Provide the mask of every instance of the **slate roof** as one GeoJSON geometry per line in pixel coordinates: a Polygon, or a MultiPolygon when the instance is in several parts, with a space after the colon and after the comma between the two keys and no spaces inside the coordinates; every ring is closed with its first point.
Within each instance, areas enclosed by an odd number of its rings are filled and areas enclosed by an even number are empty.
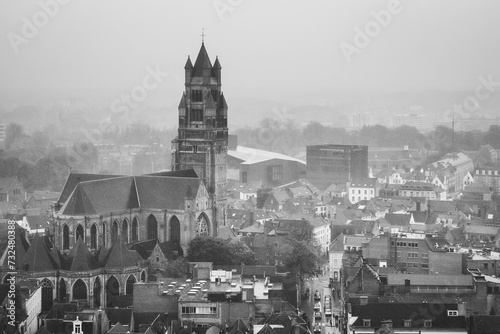
{"type": "Polygon", "coordinates": [[[470,226],[466,226],[464,229],[463,233],[466,234],[473,234],[492,235],[490,236],[496,235],[499,229],[499,227],[485,226],[476,225],[472,225],[470,226]]]}
{"type": "Polygon", "coordinates": [[[158,242],[158,239],[151,239],[149,240],[139,241],[129,245],[129,249],[137,251],[137,252],[141,257],[141,258],[145,260],[149,258],[151,255],[158,242]]]}
{"type": "Polygon", "coordinates": [[[329,252],[344,252],[344,236],[345,235],[341,234],[337,236],[337,238],[333,241],[332,241],[329,247],[329,252]]]}
{"type": "Polygon", "coordinates": [[[94,174],[74,173],[70,173],[66,181],[58,201],[62,204],[67,200],[79,182],[82,182],[94,180],[105,179],[114,177],[118,177],[118,175],[94,174]]]}
{"type": "Polygon", "coordinates": [[[457,304],[427,303],[370,303],[366,305],[351,305],[352,311],[352,315],[357,317],[353,324],[353,327],[363,327],[363,319],[371,319],[371,327],[379,328],[387,320],[392,320],[393,328],[404,328],[404,320],[411,319],[411,328],[423,328],[425,319],[432,320],[432,328],[444,328],[449,329],[466,328],[466,321],[465,316],[447,316],[447,310],[457,310],[457,304]]]}
{"type": "Polygon", "coordinates": [[[301,187],[299,187],[289,188],[293,195],[293,197],[309,197],[313,195],[309,189],[307,187],[303,186],[301,187]]]}
{"type": "Polygon", "coordinates": [[[414,286],[420,285],[435,286],[468,286],[472,287],[473,283],[472,276],[468,274],[466,275],[448,275],[416,274],[388,273],[387,276],[387,285],[391,286],[400,285],[405,285],[405,280],[408,279],[410,280],[410,284],[414,286]]]}
{"type": "Polygon", "coordinates": [[[112,326],[112,328],[106,333],[125,333],[130,332],[129,326],[124,326],[119,322],[112,326]]]}
{"type": "Polygon", "coordinates": [[[137,265],[137,257],[133,255],[135,251],[130,251],[122,239],[119,234],[114,244],[103,254],[102,259],[99,255],[100,265],[106,268],[117,268],[132,267],[137,265]]]}
{"type": "Polygon", "coordinates": [[[390,225],[395,226],[393,225],[400,226],[408,226],[410,222],[411,216],[410,214],[396,214],[386,213],[384,217],[384,218],[390,225]]]}
{"type": "Polygon", "coordinates": [[[350,187],[370,187],[372,188],[376,186],[377,179],[375,178],[353,178],[350,184],[350,187]]]}
{"type": "Polygon", "coordinates": [[[192,72],[192,77],[202,77],[203,75],[203,69],[212,69],[212,65],[205,47],[203,42],[195,62],[192,72]]]}
{"type": "Polygon", "coordinates": [[[256,333],[259,334],[277,334],[277,332],[268,324],[264,324],[264,326],[256,333]]]}
{"type": "Polygon", "coordinates": [[[444,212],[448,213],[449,212],[455,212],[457,209],[457,202],[455,201],[447,201],[429,200],[428,204],[430,207],[430,211],[433,212],[444,212]]]}
{"type": "Polygon", "coordinates": [[[414,219],[415,223],[426,223],[428,214],[427,211],[411,211],[408,213],[412,214],[414,219]]]}
{"type": "Polygon", "coordinates": [[[42,238],[36,233],[28,250],[21,263],[20,269],[24,269],[28,267],[25,266],[28,265],[29,271],[41,272],[59,269],[58,265],[52,256],[50,251],[44,243],[42,238]]]}
{"type": "Polygon", "coordinates": [[[31,230],[44,229],[49,227],[50,225],[50,219],[49,217],[44,215],[31,216],[27,215],[26,220],[31,230]]]}
{"type": "Polygon", "coordinates": [[[96,261],[81,238],[79,237],[75,245],[71,250],[69,255],[69,259],[68,259],[71,264],[69,267],[69,271],[85,272],[89,272],[87,271],[93,270],[99,267],[96,261]]]}
{"type": "Polygon", "coordinates": [[[130,325],[133,308],[105,308],[104,310],[111,325],[118,323],[124,324],[126,325],[130,325]]]}
{"type": "Polygon", "coordinates": [[[183,250],[179,243],[180,242],[170,241],[166,241],[158,244],[160,249],[163,253],[166,258],[170,260],[174,259],[176,257],[183,257],[183,250]],[[174,252],[177,252],[177,255],[174,254],[174,252]]]}
{"type": "Polygon", "coordinates": [[[238,318],[234,324],[233,324],[229,330],[228,334],[246,334],[250,333],[250,331],[248,327],[243,321],[241,318],[238,318]]]}
{"type": "Polygon", "coordinates": [[[132,176],[105,178],[97,180],[87,181],[78,183],[60,210],[61,214],[74,216],[91,215],[99,215],[111,212],[118,212],[136,208],[150,209],[155,208],[184,209],[184,202],[189,189],[196,194],[202,181],[198,178],[164,176],[144,175],[142,176],[132,176]]]}

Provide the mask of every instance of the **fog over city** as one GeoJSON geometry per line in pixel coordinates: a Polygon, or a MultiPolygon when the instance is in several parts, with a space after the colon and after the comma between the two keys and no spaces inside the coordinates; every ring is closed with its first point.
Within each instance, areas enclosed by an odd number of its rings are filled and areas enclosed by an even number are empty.
{"type": "MultiPolygon", "coordinates": [[[[307,106],[294,115],[299,124],[314,119],[345,127],[352,125],[351,114],[359,112],[374,113],[374,123],[387,123],[381,113],[409,113],[412,108],[422,108],[421,113],[434,114],[442,112],[471,93],[478,84],[478,77],[491,78],[495,82],[500,81],[500,41],[493,36],[500,30],[500,21],[496,18],[500,8],[498,1],[375,1],[363,2],[341,1],[260,1],[180,1],[75,1],[41,2],[4,1],[0,5],[0,30],[2,37],[0,46],[0,115],[11,112],[15,107],[30,106],[41,108],[42,103],[66,99],[80,100],[106,113],[111,107],[112,102],[141,82],[149,69],[159,69],[164,75],[159,83],[137,107],[143,121],[156,127],[176,121],[177,107],[183,87],[183,68],[187,56],[196,57],[204,30],[206,46],[212,61],[219,55],[224,76],[223,89],[231,110],[229,124],[233,129],[247,125],[255,125],[273,108],[290,110],[296,107],[307,106]],[[320,106],[326,109],[324,113],[308,112],[308,106],[320,106]],[[335,118],[326,117],[330,112],[339,116],[335,118]]],[[[498,105],[498,94],[481,104],[477,113],[491,116],[490,105],[498,105]]]]}
{"type": "Polygon", "coordinates": [[[2,0],[0,10],[0,334],[292,334],[431,333],[462,334],[498,333],[500,318],[500,0],[36,0],[2,0]]]}

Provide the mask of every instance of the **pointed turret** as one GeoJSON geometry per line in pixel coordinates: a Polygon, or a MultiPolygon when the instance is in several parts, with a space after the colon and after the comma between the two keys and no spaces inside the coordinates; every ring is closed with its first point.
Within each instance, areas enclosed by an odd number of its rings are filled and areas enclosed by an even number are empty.
{"type": "Polygon", "coordinates": [[[218,100],[218,104],[217,108],[220,109],[227,110],[228,108],[228,106],[224,97],[223,93],[221,93],[218,100]]]}
{"type": "Polygon", "coordinates": [[[189,69],[189,70],[193,69],[193,65],[191,61],[190,57],[188,54],[188,58],[184,67],[184,69],[187,69],[185,70],[189,69]]]}
{"type": "Polygon", "coordinates": [[[219,62],[218,58],[216,55],[216,59],[212,69],[212,76],[216,78],[218,84],[221,84],[221,66],[219,62]]]}
{"type": "Polygon", "coordinates": [[[221,69],[221,67],[220,63],[218,59],[218,56],[216,56],[216,61],[214,63],[213,68],[216,69],[221,69]]]}
{"type": "Polygon", "coordinates": [[[180,101],[178,108],[179,110],[183,109],[185,110],[187,106],[186,101],[186,95],[184,92],[183,94],[180,101]]]}
{"type": "Polygon", "coordinates": [[[81,272],[85,271],[86,272],[98,268],[98,265],[94,258],[83,241],[81,237],[79,237],[75,245],[71,251],[69,257],[71,258],[71,262],[70,271],[76,271],[81,272]]]}
{"type": "Polygon", "coordinates": [[[193,65],[191,61],[189,55],[188,58],[184,67],[185,69],[185,83],[187,84],[191,82],[193,67],[193,65]]]}
{"type": "Polygon", "coordinates": [[[195,77],[210,77],[211,75],[212,65],[207,52],[203,43],[202,44],[202,45],[194,65],[192,76],[195,77]]]}
{"type": "Polygon", "coordinates": [[[43,240],[38,234],[35,234],[32,242],[24,258],[19,267],[21,270],[32,271],[49,271],[59,269],[57,262],[53,258],[43,240]]]}
{"type": "Polygon", "coordinates": [[[133,253],[129,250],[119,234],[115,242],[107,252],[106,256],[102,260],[100,264],[106,268],[121,268],[132,267],[137,265],[137,260],[133,253]]]}

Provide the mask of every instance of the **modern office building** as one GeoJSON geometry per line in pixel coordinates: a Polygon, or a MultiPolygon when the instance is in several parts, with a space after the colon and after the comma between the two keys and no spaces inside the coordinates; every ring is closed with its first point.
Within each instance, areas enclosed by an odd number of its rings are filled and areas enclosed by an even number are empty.
{"type": "Polygon", "coordinates": [[[324,145],[317,145],[307,146],[306,154],[307,166],[307,179],[313,184],[321,190],[325,189],[332,184],[344,183],[354,178],[368,178],[368,146],[352,145],[342,145],[326,144],[324,145]]]}

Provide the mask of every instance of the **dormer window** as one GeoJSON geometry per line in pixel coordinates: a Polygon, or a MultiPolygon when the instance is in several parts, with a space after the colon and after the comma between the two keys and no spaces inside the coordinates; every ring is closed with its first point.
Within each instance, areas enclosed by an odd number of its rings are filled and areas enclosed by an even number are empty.
{"type": "Polygon", "coordinates": [[[424,321],[424,327],[428,328],[432,327],[432,320],[428,319],[427,319],[425,320],[424,321]]]}
{"type": "Polygon", "coordinates": [[[458,310],[448,310],[447,312],[448,316],[458,316],[458,310]]]}
{"type": "Polygon", "coordinates": [[[407,327],[411,327],[411,319],[405,319],[404,322],[404,327],[409,328],[407,327]]]}
{"type": "Polygon", "coordinates": [[[363,327],[371,327],[371,319],[363,319],[363,327]]]}

